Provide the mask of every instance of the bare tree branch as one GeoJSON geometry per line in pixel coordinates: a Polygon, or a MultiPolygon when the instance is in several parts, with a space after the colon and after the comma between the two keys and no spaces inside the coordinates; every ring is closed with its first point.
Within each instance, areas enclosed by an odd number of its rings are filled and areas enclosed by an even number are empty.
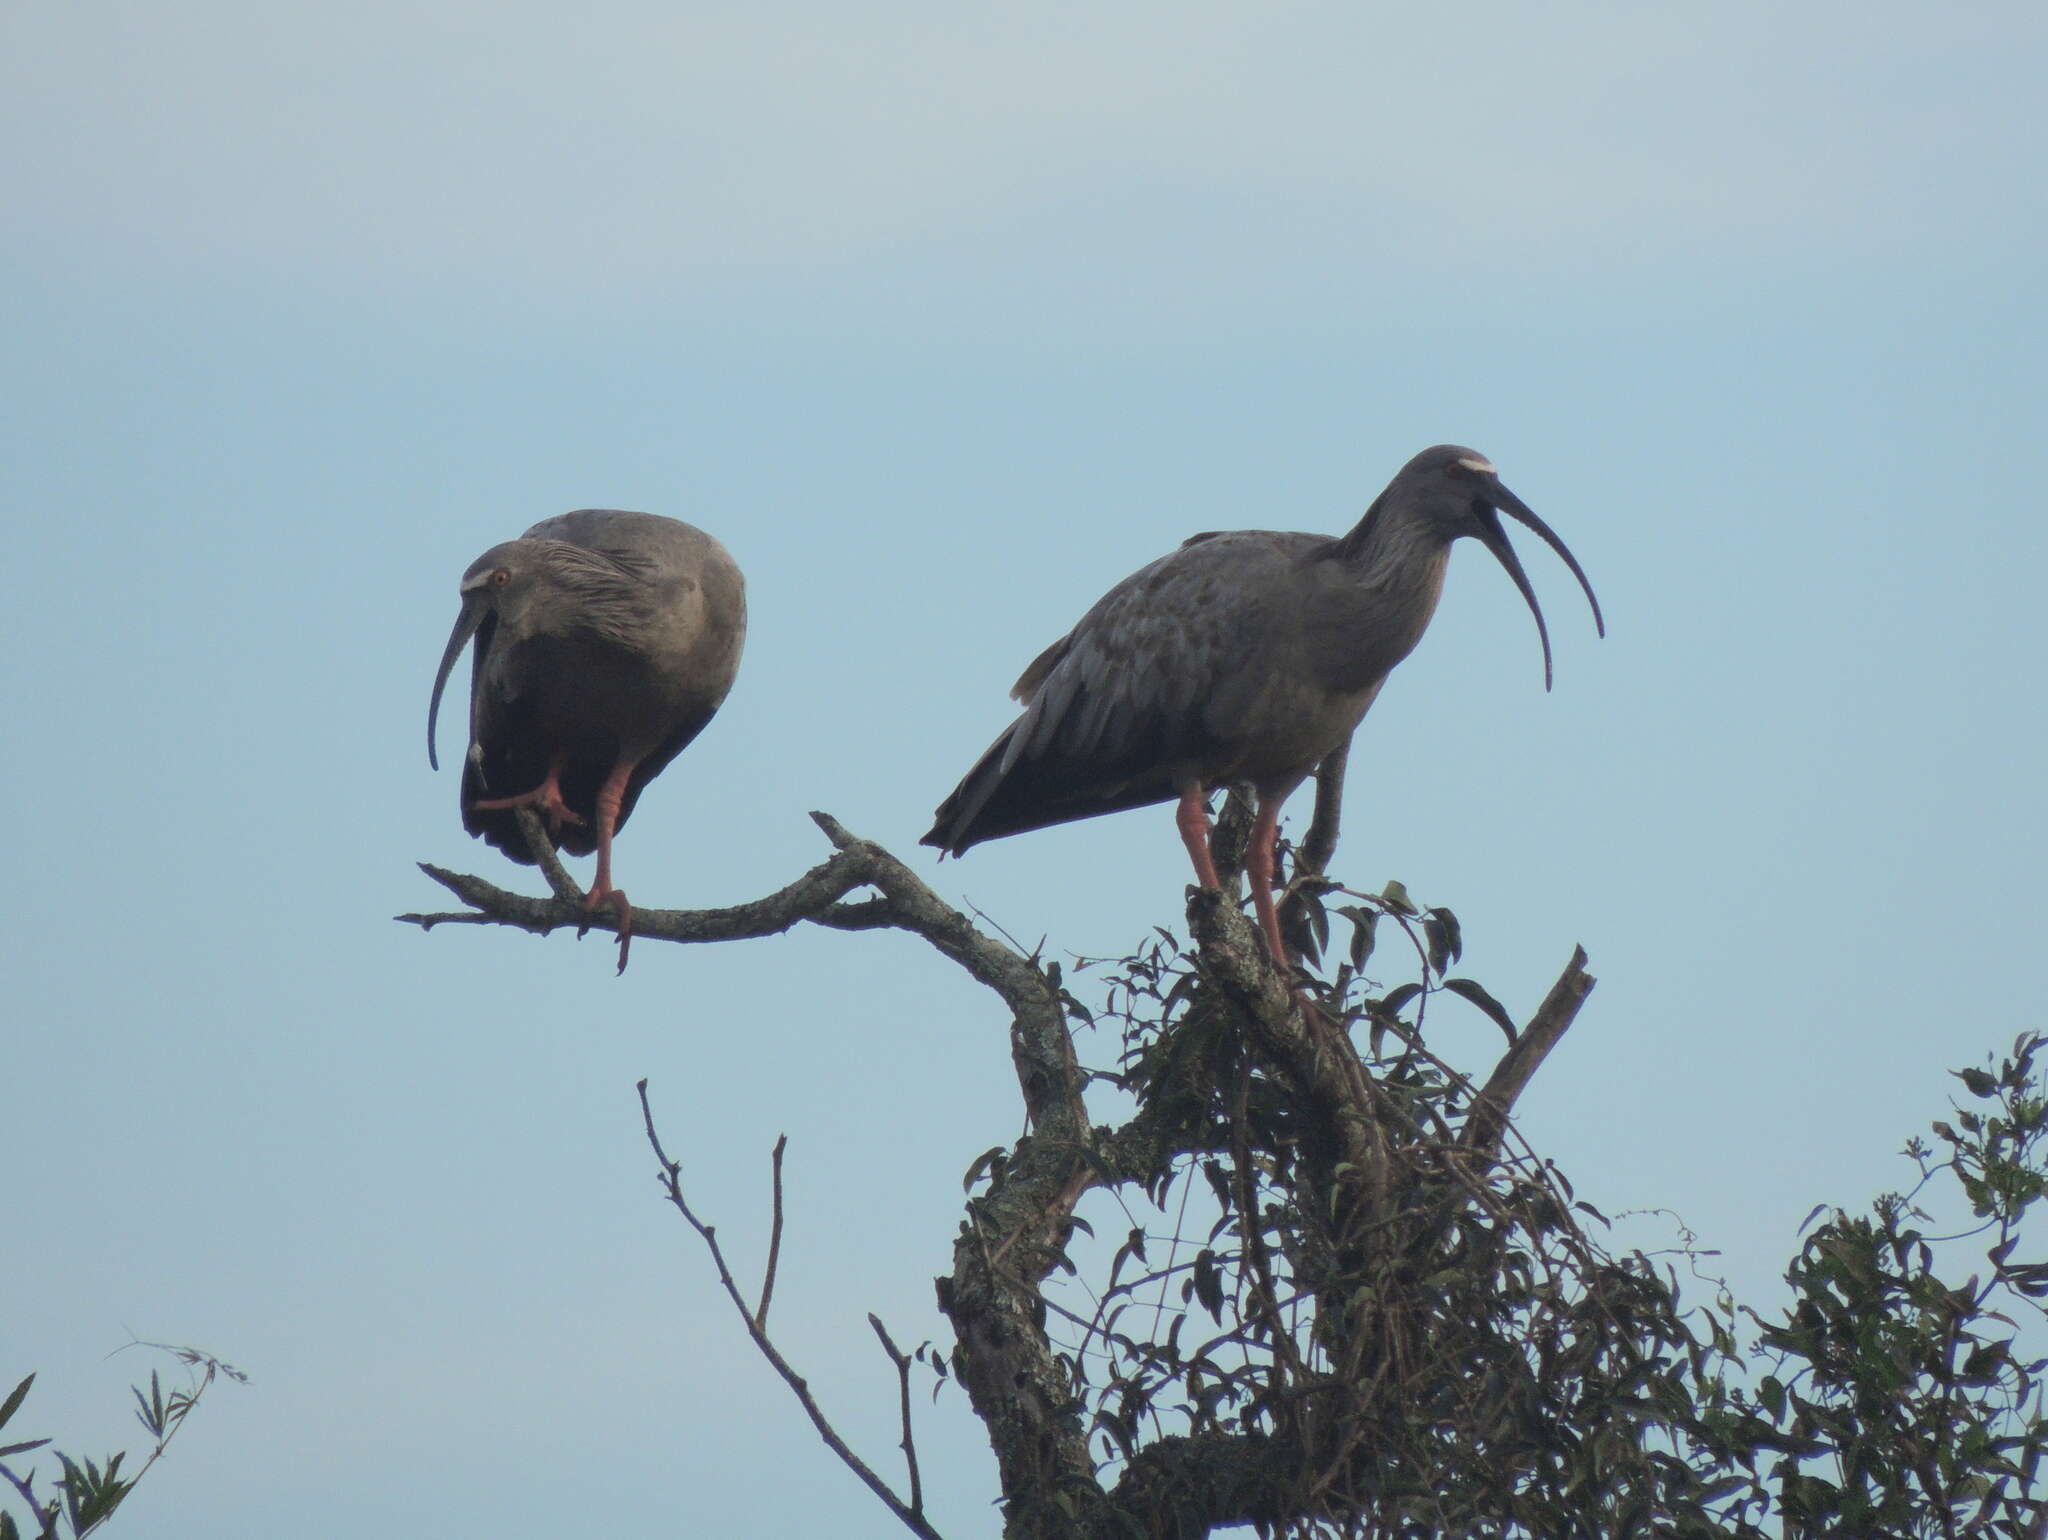
{"type": "Polygon", "coordinates": [[[1466,1149],[1490,1156],[1496,1151],[1516,1101],[1549,1054],[1566,1033],[1597,981],[1584,970],[1587,957],[1583,947],[1575,947],[1572,957],[1521,1035],[1502,1057],[1479,1093],[1460,1139],[1466,1149]]]}
{"type": "Polygon", "coordinates": [[[772,1228],[759,1304],[755,1312],[756,1323],[765,1331],[776,1278],[784,1221],[783,1184],[783,1161],[788,1141],[786,1133],[779,1136],[772,1152],[772,1228]]]}
{"type": "Polygon", "coordinates": [[[563,864],[538,812],[529,806],[521,806],[514,810],[516,820],[529,850],[553,893],[558,900],[582,904],[586,895],[563,864]]]}
{"type": "Polygon", "coordinates": [[[905,1455],[910,1485],[910,1505],[913,1511],[921,1514],[923,1507],[921,1481],[913,1432],[909,1377],[912,1359],[898,1349],[879,1317],[870,1311],[868,1320],[898,1374],[901,1428],[902,1438],[899,1446],[905,1455]]]}
{"type": "MultiPolygon", "coordinates": [[[[842,897],[868,882],[867,863],[858,852],[841,851],[787,886],[763,898],[724,909],[700,910],[634,909],[634,932],[637,937],[696,943],[726,941],[778,934],[807,919],[823,923],[842,897]]],[[[463,912],[399,915],[397,920],[426,928],[449,923],[505,925],[545,936],[558,928],[579,928],[587,922],[595,928],[616,931],[616,915],[583,910],[580,898],[538,898],[505,890],[483,879],[422,863],[421,869],[471,908],[463,912]]]]}
{"type": "Polygon", "coordinates": [[[922,1503],[907,1505],[845,1442],[822,1412],[807,1383],[784,1358],[747,1305],[728,1266],[713,1227],[701,1220],[690,1207],[680,1185],[680,1164],[667,1156],[655,1127],[645,1078],[637,1086],[646,1136],[660,1166],[664,1194],[705,1243],[715,1265],[719,1280],[759,1351],[791,1389],[826,1445],[912,1532],[926,1540],[943,1540],[919,1512],[922,1503]]]}

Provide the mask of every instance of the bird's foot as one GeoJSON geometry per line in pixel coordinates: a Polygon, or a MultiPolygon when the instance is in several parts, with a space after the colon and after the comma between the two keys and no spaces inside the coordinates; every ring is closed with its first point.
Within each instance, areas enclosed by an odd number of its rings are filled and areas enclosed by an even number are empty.
{"type": "Polygon", "coordinates": [[[601,904],[610,904],[617,917],[617,931],[619,946],[617,973],[623,974],[627,965],[632,929],[633,909],[624,891],[614,888],[599,889],[594,887],[584,900],[585,918],[577,933],[579,939],[588,932],[593,914],[601,904]]]}
{"type": "Polygon", "coordinates": [[[534,809],[547,819],[551,834],[557,834],[564,825],[584,825],[586,820],[570,808],[562,798],[558,783],[551,777],[539,787],[528,793],[513,797],[481,800],[471,804],[474,809],[483,811],[510,810],[526,807],[534,809]]]}

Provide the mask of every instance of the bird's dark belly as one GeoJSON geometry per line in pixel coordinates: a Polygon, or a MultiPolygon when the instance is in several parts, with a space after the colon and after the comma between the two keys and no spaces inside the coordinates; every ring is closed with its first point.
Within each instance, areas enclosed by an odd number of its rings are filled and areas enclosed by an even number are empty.
{"type": "Polygon", "coordinates": [[[1229,716],[1235,731],[1213,738],[1196,769],[1207,783],[1249,782],[1262,785],[1297,779],[1348,738],[1375,696],[1378,687],[1349,691],[1332,691],[1281,683],[1235,703],[1229,716]]]}
{"type": "Polygon", "coordinates": [[[534,681],[514,705],[530,733],[549,744],[552,751],[609,760],[621,754],[639,754],[668,735],[681,708],[674,680],[661,677],[639,655],[593,643],[565,643],[553,638],[539,638],[527,644],[512,661],[511,677],[534,681]]]}

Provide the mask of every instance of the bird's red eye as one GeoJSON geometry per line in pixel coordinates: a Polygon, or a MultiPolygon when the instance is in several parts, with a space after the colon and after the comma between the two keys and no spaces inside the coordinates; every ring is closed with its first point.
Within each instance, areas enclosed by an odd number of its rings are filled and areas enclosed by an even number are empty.
{"type": "Polygon", "coordinates": [[[509,582],[510,574],[508,570],[503,568],[498,568],[492,572],[490,581],[493,586],[502,587],[509,582]]]}

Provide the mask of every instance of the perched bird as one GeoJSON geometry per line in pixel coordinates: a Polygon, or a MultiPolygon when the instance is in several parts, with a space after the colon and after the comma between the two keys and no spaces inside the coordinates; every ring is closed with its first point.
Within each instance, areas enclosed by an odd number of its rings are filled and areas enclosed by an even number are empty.
{"type": "Polygon", "coordinates": [[[1492,463],[1470,449],[1441,444],[1409,460],[1346,536],[1252,530],[1201,534],[1122,581],[1025,670],[1012,692],[1024,709],[941,805],[923,843],[957,856],[985,840],[1178,798],[1178,827],[1203,888],[1221,888],[1210,850],[1206,794],[1213,787],[1249,781],[1259,797],[1246,863],[1259,923],[1276,963],[1287,962],[1272,895],[1278,815],[1285,800],[1325,756],[1347,741],[1393,669],[1418,643],[1436,608],[1452,543],[1474,536],[1501,561],[1535,616],[1550,688],[1551,650],[1537,599],[1499,520],[1504,511],[1536,532],[1565,562],[1586,593],[1601,635],[1605,624],[1584,572],[1556,535],[1502,484],[1492,463]]]}
{"type": "Polygon", "coordinates": [[[515,810],[530,806],[545,818],[558,845],[574,854],[597,853],[597,868],[585,905],[611,904],[619,917],[621,971],[630,939],[632,907],[612,879],[612,843],[647,783],[698,735],[725,699],[738,667],[746,630],[744,582],[737,565],[719,541],[681,520],[638,512],[587,508],[542,520],[518,539],[494,546],[471,564],[460,582],[461,609],[439,666],[430,702],[429,757],[436,769],[435,725],[443,690],[463,647],[474,638],[470,726],[459,797],[465,827],[523,864],[534,861],[518,826],[515,810]]]}

